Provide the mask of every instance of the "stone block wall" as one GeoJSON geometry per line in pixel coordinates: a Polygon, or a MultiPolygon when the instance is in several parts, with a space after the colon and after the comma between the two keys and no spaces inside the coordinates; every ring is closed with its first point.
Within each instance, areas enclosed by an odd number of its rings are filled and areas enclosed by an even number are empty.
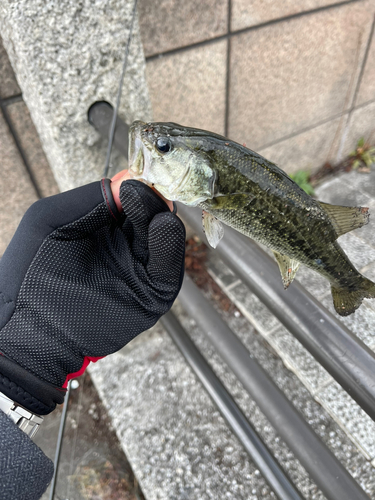
{"type": "MultiPolygon", "coordinates": [[[[136,23],[119,114],[130,123],[134,119],[151,119],[151,107],[154,120],[173,121],[223,134],[259,152],[290,173],[300,169],[316,170],[327,161],[335,163],[350,152],[362,136],[375,143],[375,0],[304,0],[277,2],[270,0],[159,0],[138,0],[138,15],[141,37],[136,23]]],[[[0,32],[21,89],[60,189],[68,189],[100,177],[104,167],[107,141],[101,139],[87,122],[87,109],[95,100],[115,101],[130,21],[133,0],[94,2],[89,0],[46,3],[42,0],[4,0],[0,5],[0,32]]],[[[113,163],[116,169],[125,167],[126,163],[114,152],[113,163]]]]}
{"type": "Polygon", "coordinates": [[[32,121],[28,110],[22,98],[21,92],[3,46],[0,39],[0,185],[0,256],[2,255],[27,208],[40,197],[51,195],[59,191],[39,141],[39,138],[32,121]]]}
{"type": "Polygon", "coordinates": [[[351,151],[361,136],[375,143],[375,46],[374,25],[375,1],[369,0],[340,2],[332,0],[304,0],[277,2],[270,0],[216,0],[198,1],[173,0],[156,2],[140,0],[138,9],[141,33],[146,59],[146,73],[154,120],[161,121],[173,121],[195,127],[209,129],[246,145],[274,161],[289,173],[301,169],[317,170],[326,161],[336,162],[351,151]]]}

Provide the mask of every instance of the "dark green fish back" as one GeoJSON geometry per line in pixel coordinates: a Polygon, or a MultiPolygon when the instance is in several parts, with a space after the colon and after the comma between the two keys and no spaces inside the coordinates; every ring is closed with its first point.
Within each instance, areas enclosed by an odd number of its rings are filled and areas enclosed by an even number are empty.
{"type": "Polygon", "coordinates": [[[202,207],[232,227],[275,250],[293,257],[302,262],[320,257],[309,243],[317,232],[320,240],[323,230],[326,242],[333,242],[337,237],[328,216],[321,206],[301,189],[281,170],[271,162],[239,145],[235,146],[215,148],[207,152],[210,156],[217,172],[216,185],[216,197],[201,204],[202,207]]]}

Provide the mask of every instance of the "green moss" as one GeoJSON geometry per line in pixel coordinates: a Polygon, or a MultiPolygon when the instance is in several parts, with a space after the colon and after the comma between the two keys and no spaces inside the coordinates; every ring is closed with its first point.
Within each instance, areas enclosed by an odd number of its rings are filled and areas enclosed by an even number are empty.
{"type": "Polygon", "coordinates": [[[360,168],[369,169],[372,164],[375,163],[375,148],[366,143],[363,137],[357,141],[356,149],[352,151],[349,155],[352,161],[352,168],[356,169],[360,168]]]}
{"type": "Polygon", "coordinates": [[[310,174],[308,171],[300,170],[292,174],[289,175],[291,179],[309,195],[314,195],[314,189],[309,180],[310,180],[310,174]]]}

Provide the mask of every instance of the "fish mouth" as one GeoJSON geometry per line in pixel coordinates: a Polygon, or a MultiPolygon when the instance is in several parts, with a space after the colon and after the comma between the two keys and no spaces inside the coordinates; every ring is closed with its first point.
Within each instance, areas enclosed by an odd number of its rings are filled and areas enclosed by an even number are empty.
{"type": "Polygon", "coordinates": [[[133,149],[129,155],[129,165],[130,163],[129,169],[130,173],[135,177],[143,177],[144,171],[144,163],[143,145],[140,139],[136,138],[133,144],[133,149]]]}
{"type": "Polygon", "coordinates": [[[141,121],[135,121],[131,126],[129,132],[129,153],[128,157],[129,165],[129,172],[133,178],[143,179],[147,181],[147,176],[148,172],[146,167],[149,166],[150,161],[145,162],[145,156],[149,160],[149,156],[141,139],[141,128],[147,125],[141,121]]]}

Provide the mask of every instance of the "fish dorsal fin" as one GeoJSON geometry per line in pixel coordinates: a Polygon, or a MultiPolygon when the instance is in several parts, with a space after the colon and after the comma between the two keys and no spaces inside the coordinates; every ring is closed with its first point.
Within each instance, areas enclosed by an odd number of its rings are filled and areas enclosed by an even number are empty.
{"type": "Polygon", "coordinates": [[[222,238],[224,234],[224,229],[220,221],[215,217],[209,213],[203,210],[202,215],[202,221],[203,229],[205,233],[207,240],[211,247],[216,248],[216,247],[222,238]]]}
{"type": "Polygon", "coordinates": [[[299,262],[287,256],[276,251],[273,251],[281,273],[283,284],[286,290],[292,282],[295,276],[300,264],[299,262]]]}
{"type": "Polygon", "coordinates": [[[369,217],[368,208],[360,207],[351,207],[327,204],[319,201],[320,205],[329,216],[338,237],[357,228],[361,227],[369,222],[369,217]]]}

